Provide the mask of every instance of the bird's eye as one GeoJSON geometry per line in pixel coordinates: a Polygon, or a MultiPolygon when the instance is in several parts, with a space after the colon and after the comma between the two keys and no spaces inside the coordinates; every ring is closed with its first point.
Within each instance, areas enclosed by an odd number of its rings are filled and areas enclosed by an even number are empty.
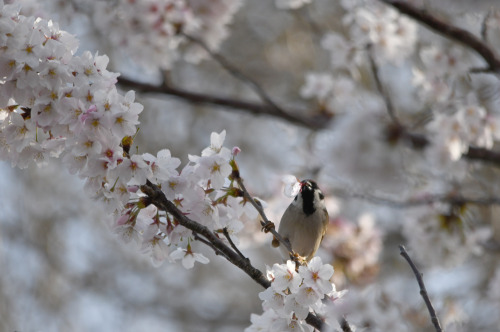
{"type": "Polygon", "coordinates": [[[324,194],[320,191],[318,194],[321,201],[322,200],[324,199],[324,194]]]}

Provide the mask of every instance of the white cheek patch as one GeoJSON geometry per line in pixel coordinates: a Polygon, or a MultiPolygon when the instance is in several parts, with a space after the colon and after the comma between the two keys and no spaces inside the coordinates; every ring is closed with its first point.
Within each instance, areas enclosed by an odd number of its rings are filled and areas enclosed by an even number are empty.
{"type": "Polygon", "coordinates": [[[294,199],[291,204],[295,206],[301,206],[302,204],[302,198],[299,193],[299,195],[297,195],[294,199]]]}

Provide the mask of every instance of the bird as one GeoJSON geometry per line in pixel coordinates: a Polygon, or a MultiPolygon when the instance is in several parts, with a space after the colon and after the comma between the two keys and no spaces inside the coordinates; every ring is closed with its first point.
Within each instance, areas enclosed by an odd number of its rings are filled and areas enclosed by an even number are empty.
{"type": "MultiPolygon", "coordinates": [[[[325,204],[324,195],[314,180],[304,180],[300,182],[300,191],[285,211],[281,219],[278,230],[278,234],[282,237],[284,241],[289,241],[291,247],[295,254],[299,255],[301,259],[307,262],[313,258],[326,232],[329,220],[328,213],[325,204]]],[[[281,254],[285,260],[290,259],[290,254],[284,245],[279,243],[278,239],[274,239],[272,243],[274,247],[279,247],[281,254]]]]}

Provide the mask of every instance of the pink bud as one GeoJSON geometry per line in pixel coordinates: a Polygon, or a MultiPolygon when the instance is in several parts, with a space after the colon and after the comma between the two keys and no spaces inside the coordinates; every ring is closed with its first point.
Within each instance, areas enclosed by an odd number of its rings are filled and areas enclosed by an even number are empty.
{"type": "Polygon", "coordinates": [[[238,147],[236,146],[232,148],[232,154],[235,158],[241,151],[242,150],[238,147]]]}
{"type": "Polygon", "coordinates": [[[128,221],[130,216],[129,213],[127,213],[121,216],[117,219],[116,224],[117,226],[124,225],[128,221]]]}
{"type": "Polygon", "coordinates": [[[129,192],[134,193],[135,193],[139,190],[139,186],[135,185],[134,186],[130,186],[127,188],[129,192]]]}

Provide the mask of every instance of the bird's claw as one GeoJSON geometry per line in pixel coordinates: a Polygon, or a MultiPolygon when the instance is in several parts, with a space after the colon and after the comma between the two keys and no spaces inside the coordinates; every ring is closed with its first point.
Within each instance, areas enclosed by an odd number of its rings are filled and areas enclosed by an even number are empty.
{"type": "Polygon", "coordinates": [[[290,256],[291,260],[297,263],[296,268],[298,271],[298,267],[302,265],[307,266],[307,262],[306,257],[301,256],[297,253],[291,253],[290,256]]]}
{"type": "Polygon", "coordinates": [[[273,222],[269,221],[268,223],[262,225],[262,231],[266,233],[270,232],[270,230],[275,228],[275,226],[273,222]]]}

